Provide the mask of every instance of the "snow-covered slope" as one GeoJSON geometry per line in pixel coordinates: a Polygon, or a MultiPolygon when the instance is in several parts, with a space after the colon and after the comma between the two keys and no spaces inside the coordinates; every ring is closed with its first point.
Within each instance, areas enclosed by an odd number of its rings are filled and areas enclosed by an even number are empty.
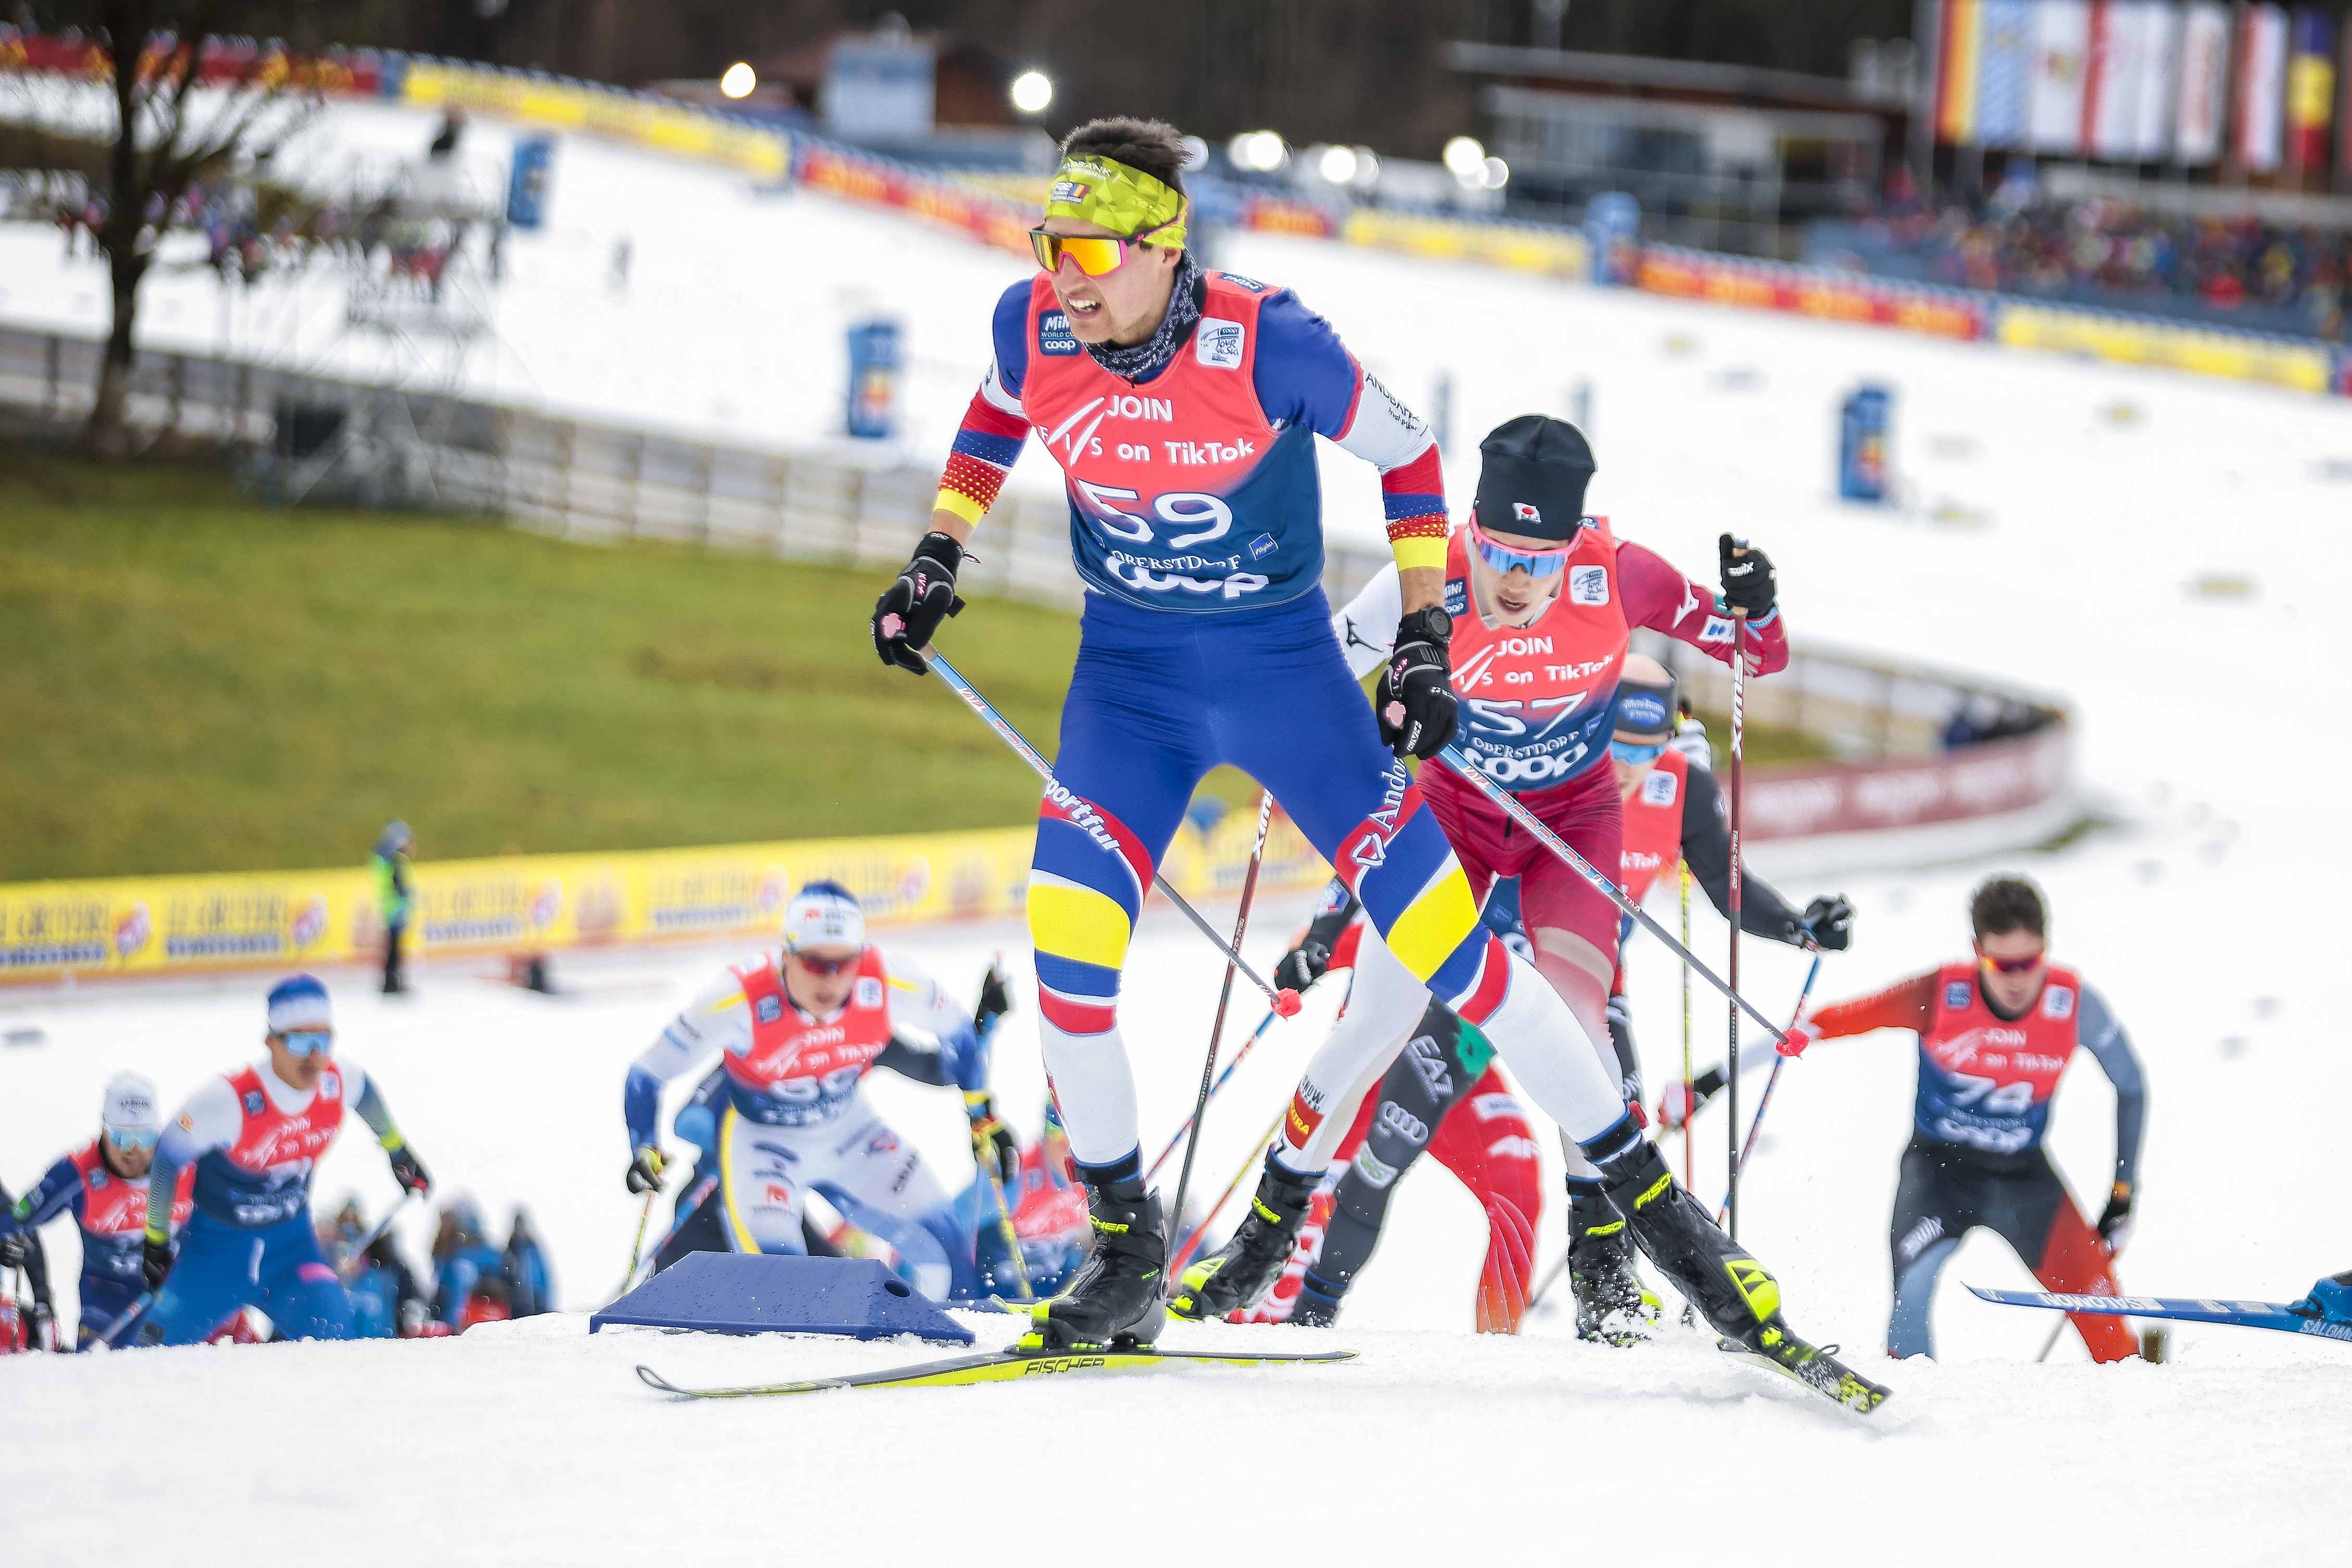
{"type": "MultiPolygon", "coordinates": [[[[2189,1325],[2171,1367],[2090,1368],[2071,1335],[2038,1367],[2047,1318],[1976,1303],[1956,1283],[2028,1283],[1999,1242],[1972,1239],[1947,1272],[1937,1366],[1877,1363],[1889,1297],[1885,1230],[1913,1076],[1906,1041],[1888,1037],[1827,1045],[1788,1071],[1747,1190],[1745,1237],[1784,1278],[1792,1322],[1883,1374],[1898,1397],[1867,1427],[1681,1340],[1634,1354],[1577,1347],[1549,1313],[1517,1344],[1466,1335],[1481,1228],[1475,1207],[1443,1172],[1417,1173],[1336,1337],[1366,1353],[1350,1367],[670,1409],[627,1375],[640,1358],[681,1379],[760,1380],[905,1360],[909,1347],[580,1335],[576,1322],[507,1329],[446,1344],[194,1352],[0,1368],[19,1459],[0,1500],[0,1538],[54,1562],[110,1501],[121,1411],[159,1412],[191,1436],[147,1476],[164,1517],[191,1520],[189,1561],[286,1561],[321,1538],[352,1560],[621,1561],[665,1546],[730,1561],[764,1546],[913,1562],[964,1551],[1199,1556],[1201,1529],[1239,1528],[1253,1550],[1731,1553],[1757,1562],[2124,1555],[2153,1561],[2320,1562],[2341,1551],[2345,1347],[2189,1325]],[[209,1440],[262,1411],[283,1448],[209,1440]],[[1366,1479],[1427,1478],[1394,1505],[1360,1495],[1366,1479]]],[[[2352,1089],[2333,1030],[2351,851],[2333,825],[2352,752],[2334,687],[2341,532],[2352,513],[2352,403],[1671,302],[1287,240],[1234,235],[1224,264],[1301,289],[1409,401],[1452,383],[1451,484],[1466,496],[1479,431],[1590,388],[1598,510],[1698,572],[1727,528],[1772,551],[1796,635],[2030,680],[2077,704],[2084,772],[2111,824],[2053,853],[2008,858],[2050,890],[2057,950],[2104,990],[2140,1044],[2152,1088],[2141,1225],[2121,1270],[2134,1290],[2285,1296],[2352,1260],[2337,1127],[2352,1089]],[[1849,509],[1831,499],[1835,403],[1864,380],[1892,386],[1904,508],[1849,509]],[[2238,598],[2191,592],[2208,573],[2247,580],[2238,598]]],[[[829,439],[842,381],[840,328],[869,307],[904,319],[913,356],[908,460],[934,463],[986,357],[986,306],[1020,262],[818,196],[751,194],[726,176],[572,140],[559,153],[552,226],[510,246],[498,352],[476,365],[481,390],[576,413],[790,445],[829,439]],[[620,234],[634,240],[628,288],[604,280],[620,234]]],[[[637,1210],[622,1188],[621,1072],[719,954],[705,949],[574,964],[579,998],[550,1001],[445,966],[401,1006],[339,979],[347,1051],[373,1071],[435,1171],[491,1208],[529,1202],[551,1242],[567,1306],[593,1306],[618,1278],[637,1210]]],[[[260,984],[0,999],[7,1026],[46,1030],[46,1045],[0,1051],[0,1176],[18,1186],[87,1126],[107,1072],[137,1065],[173,1097],[257,1048],[260,984]]],[[[1196,1078],[1220,966],[1164,911],[1139,935],[1127,1006],[1150,1139],[1180,1120],[1196,1078]]],[[[1966,892],[1990,864],[1853,876],[1857,945],[1824,965],[1822,995],[1848,997],[1961,952],[1966,892]]],[[[1211,1114],[1202,1168],[1220,1186],[1275,1113],[1333,1002],[1276,1031],[1211,1114]]],[[[61,267],[55,233],[0,227],[0,319],[96,328],[97,274],[61,267]]],[[[2087,1065],[2061,1092],[2053,1151],[2094,1210],[2111,1160],[2111,1098],[2087,1065]]],[[[1678,976],[1653,944],[1631,956],[1638,1027],[1654,1082],[1679,1057],[1678,976]]],[[[234,305],[231,337],[303,315],[302,363],[329,360],[340,296],[323,281],[234,305]]],[[[943,1168],[968,1162],[953,1097],[883,1080],[875,1096],[943,1168]]],[[[1024,933],[1002,925],[895,937],[955,984],[970,986],[992,949],[1025,965],[1024,933]]],[[[205,348],[216,323],[210,283],[180,277],[158,287],[158,340],[205,348]]],[[[999,1083],[1033,1132],[1043,1084],[1025,1004],[1000,1046],[999,1083]]],[[[330,121],[352,143],[422,145],[425,117],[354,108],[330,121]]],[[[390,1200],[380,1156],[355,1144],[331,1157],[320,1190],[390,1200]]],[[[1334,457],[1330,526],[1362,536],[1378,514],[1367,476],[1334,457]]],[[[1751,943],[1746,967],[1766,1006],[1786,1008],[1802,975],[1795,954],[1751,943]]],[[[1271,960],[1302,913],[1297,898],[1260,912],[1250,949],[1271,960]]],[[[1721,1190],[1721,1113],[1702,1119],[1698,1190],[1721,1190]]],[[[1700,1064],[1717,1055],[1724,1009],[1700,993],[1700,1064]]],[[[498,131],[479,125],[473,147],[496,174],[498,131]]]]}

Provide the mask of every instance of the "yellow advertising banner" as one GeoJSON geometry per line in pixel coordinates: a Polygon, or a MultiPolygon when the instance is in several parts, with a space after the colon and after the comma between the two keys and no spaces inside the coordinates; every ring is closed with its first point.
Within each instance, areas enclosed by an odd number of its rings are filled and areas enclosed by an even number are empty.
{"type": "MultiPolygon", "coordinates": [[[[696,937],[764,936],[777,928],[790,892],[810,881],[834,879],[853,890],[876,925],[1016,914],[1024,908],[1034,829],[1027,826],[977,831],[772,842],[691,849],[419,862],[406,939],[416,956],[545,952],[596,945],[696,937]]],[[[0,984],[346,962],[380,953],[384,931],[364,869],[347,869],[0,884],[0,984]]],[[[1205,834],[1188,823],[1166,856],[1162,874],[1189,898],[1238,894],[1254,837],[1255,814],[1235,810],[1205,834]]],[[[1262,889],[1313,886],[1329,869],[1286,817],[1276,814],[1260,877],[1262,889]]]]}
{"type": "Polygon", "coordinates": [[[2077,353],[2118,362],[2156,365],[2226,378],[2273,383],[2313,392],[2328,392],[2333,363],[2330,350],[2323,344],[2305,345],[2086,312],[2003,302],[1993,336],[2003,345],[2077,353]]]}
{"type": "Polygon", "coordinates": [[[736,122],[686,104],[667,104],[627,92],[498,68],[473,67],[410,57],[399,86],[402,101],[421,106],[459,105],[549,131],[593,132],[669,153],[725,163],[770,179],[784,179],[790,167],[791,143],[786,133],[736,122]]]}
{"type": "Polygon", "coordinates": [[[1474,222],[1358,206],[1349,211],[1341,235],[1349,244],[1397,251],[1434,259],[1473,261],[1520,271],[1581,278],[1590,273],[1590,245],[1580,234],[1485,222],[1474,222]]]}

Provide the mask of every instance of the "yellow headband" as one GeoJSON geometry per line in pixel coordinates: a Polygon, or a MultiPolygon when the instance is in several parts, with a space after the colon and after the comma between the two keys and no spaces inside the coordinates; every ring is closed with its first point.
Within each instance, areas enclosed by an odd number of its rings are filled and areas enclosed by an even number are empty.
{"type": "Polygon", "coordinates": [[[1181,247],[1185,240],[1184,199],[1176,190],[1155,177],[1116,161],[1091,154],[1067,157],[1057,171],[1045,204],[1045,215],[1073,218],[1099,225],[1125,236],[1168,247],[1181,247]]]}

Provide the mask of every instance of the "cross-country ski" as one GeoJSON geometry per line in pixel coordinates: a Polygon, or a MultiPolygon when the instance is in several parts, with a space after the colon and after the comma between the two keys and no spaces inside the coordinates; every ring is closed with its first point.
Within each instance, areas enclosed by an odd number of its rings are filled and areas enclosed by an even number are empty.
{"type": "Polygon", "coordinates": [[[1971,1285],[1968,1289],[1978,1298],[2005,1305],[2054,1309],[2071,1313],[2166,1319],[2248,1327],[2326,1337],[2352,1343],[2352,1318],[2326,1316],[2308,1304],[2230,1299],[2074,1295],[2051,1292],[1994,1290],[1971,1285]]]}
{"type": "Polygon", "coordinates": [[[1063,1354],[1006,1351],[944,1360],[883,1371],[761,1385],[688,1388],[672,1385],[642,1364],[635,1369],[639,1379],[660,1392],[702,1399],[763,1397],[861,1388],[943,1387],[1015,1381],[1034,1377],[1204,1365],[1252,1368],[1332,1364],[1354,1359],[1354,1350],[1261,1354],[1106,1349],[1063,1354]]]}

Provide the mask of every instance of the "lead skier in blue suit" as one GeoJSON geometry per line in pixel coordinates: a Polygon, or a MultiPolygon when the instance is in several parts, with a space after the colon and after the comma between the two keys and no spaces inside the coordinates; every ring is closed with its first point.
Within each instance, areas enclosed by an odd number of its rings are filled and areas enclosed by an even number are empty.
{"type": "MultiPolygon", "coordinates": [[[[876,607],[872,633],[883,662],[927,674],[924,649],[950,613],[963,549],[1032,429],[1066,470],[1075,562],[1087,592],[1053,784],[1042,805],[1027,905],[1040,988],[1042,1041],[1097,1232],[1097,1251],[1063,1295],[1037,1308],[1025,1346],[1041,1349],[1150,1341],[1164,1320],[1165,1231],[1158,1197],[1140,1184],[1135,1088],[1116,1017],[1119,977],[1141,902],[1200,778],[1229,762],[1264,781],[1363,905],[1379,937],[1361,944],[1354,1003],[1412,1017],[1433,993],[1496,1041],[1523,1087],[1598,1167],[1642,1246],[1722,1333],[1795,1374],[1819,1354],[1787,1329],[1772,1275],[1719,1232],[1670,1176],[1570,1010],[1534,968],[1481,927],[1467,880],[1402,759],[1434,756],[1454,732],[1443,582],[1447,526],[1437,450],[1422,421],[1362,370],[1327,323],[1284,288],[1202,268],[1183,246],[1187,213],[1179,134],[1162,122],[1110,119],[1072,133],[1033,242],[1042,271],[1007,290],[994,315],[994,357],[948,460],[930,531],[876,607]],[[1370,714],[1349,673],[1323,593],[1317,434],[1380,469],[1404,612],[1370,714]]],[[[1319,1176],[1270,1163],[1241,1232],[1174,1287],[1177,1311],[1204,1316],[1264,1292],[1319,1176]]],[[[1301,1095],[1291,1114],[1320,1118],[1301,1095]]]]}

